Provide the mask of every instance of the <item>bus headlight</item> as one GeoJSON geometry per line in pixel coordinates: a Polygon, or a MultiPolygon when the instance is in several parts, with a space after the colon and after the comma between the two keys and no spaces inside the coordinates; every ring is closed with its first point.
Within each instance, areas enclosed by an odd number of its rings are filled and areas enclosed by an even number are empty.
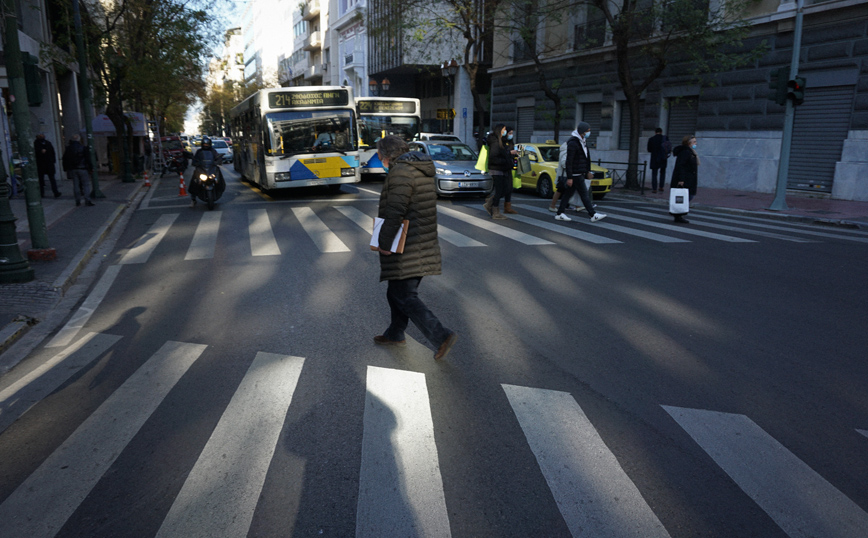
{"type": "Polygon", "coordinates": [[[288,181],[292,178],[290,172],[280,172],[274,174],[275,181],[288,181]]]}
{"type": "Polygon", "coordinates": [[[342,168],[341,171],[341,175],[342,177],[346,177],[355,176],[355,169],[353,168],[342,168]]]}

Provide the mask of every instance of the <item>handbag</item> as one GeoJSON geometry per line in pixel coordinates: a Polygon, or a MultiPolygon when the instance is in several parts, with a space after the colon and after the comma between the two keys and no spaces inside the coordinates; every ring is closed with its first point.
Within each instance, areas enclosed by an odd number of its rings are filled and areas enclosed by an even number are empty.
{"type": "MultiPolygon", "coordinates": [[[[579,191],[577,188],[576,190],[570,199],[569,204],[577,208],[583,209],[584,205],[579,191]]],[[[591,180],[585,180],[587,191],[590,196],[591,190],[591,180]]]]}
{"type": "Polygon", "coordinates": [[[475,168],[483,172],[488,172],[488,146],[483,146],[480,151],[478,159],[476,163],[475,168]]]}
{"type": "Polygon", "coordinates": [[[518,175],[522,175],[531,172],[531,165],[529,157],[527,155],[523,155],[518,158],[518,162],[517,171],[518,175]]]}
{"type": "Polygon", "coordinates": [[[669,198],[669,213],[672,215],[686,215],[689,211],[689,190],[685,188],[671,188],[669,198]]]}
{"type": "Polygon", "coordinates": [[[522,188],[522,181],[521,177],[516,171],[512,171],[513,190],[514,189],[518,189],[522,188]]]}

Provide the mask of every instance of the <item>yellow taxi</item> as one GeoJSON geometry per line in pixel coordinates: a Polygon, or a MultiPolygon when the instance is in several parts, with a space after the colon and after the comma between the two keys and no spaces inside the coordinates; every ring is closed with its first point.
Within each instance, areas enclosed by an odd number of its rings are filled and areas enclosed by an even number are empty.
{"type": "MultiPolygon", "coordinates": [[[[554,192],[557,179],[556,174],[559,159],[560,145],[550,140],[545,143],[535,144],[521,144],[516,147],[519,151],[519,157],[527,156],[530,162],[531,170],[521,175],[522,188],[534,189],[543,198],[551,198],[554,192]]],[[[600,200],[611,190],[613,182],[608,169],[592,164],[591,169],[595,176],[591,181],[591,192],[594,199],[600,200]]]]}

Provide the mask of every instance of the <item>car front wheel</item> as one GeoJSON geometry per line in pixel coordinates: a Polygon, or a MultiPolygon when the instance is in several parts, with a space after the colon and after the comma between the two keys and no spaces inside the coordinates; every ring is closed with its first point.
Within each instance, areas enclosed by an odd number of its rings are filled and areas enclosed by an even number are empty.
{"type": "Polygon", "coordinates": [[[540,197],[547,199],[551,199],[554,193],[552,185],[552,181],[548,175],[543,174],[540,177],[537,184],[537,191],[540,197]]]}

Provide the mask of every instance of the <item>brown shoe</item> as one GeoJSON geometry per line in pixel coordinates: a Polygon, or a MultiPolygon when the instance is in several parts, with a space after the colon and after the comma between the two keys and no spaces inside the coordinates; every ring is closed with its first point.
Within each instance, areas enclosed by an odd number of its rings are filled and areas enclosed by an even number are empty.
{"type": "Polygon", "coordinates": [[[396,340],[391,340],[382,335],[374,336],[374,343],[378,345],[387,346],[397,346],[401,347],[406,346],[406,340],[394,341],[396,340]]]}
{"type": "Polygon", "coordinates": [[[509,214],[518,214],[518,212],[512,209],[511,204],[511,202],[505,202],[504,205],[504,213],[509,214]]]}
{"type": "Polygon", "coordinates": [[[491,215],[493,219],[500,220],[505,220],[509,218],[507,217],[501,213],[498,207],[492,207],[492,210],[491,215]]]}
{"type": "Polygon", "coordinates": [[[458,336],[456,332],[452,332],[447,338],[439,347],[437,351],[434,356],[434,360],[440,360],[444,358],[449,352],[456,341],[458,336]]]}
{"type": "Polygon", "coordinates": [[[493,207],[493,201],[494,195],[490,195],[485,201],[483,205],[486,211],[491,215],[492,215],[493,207]]]}

